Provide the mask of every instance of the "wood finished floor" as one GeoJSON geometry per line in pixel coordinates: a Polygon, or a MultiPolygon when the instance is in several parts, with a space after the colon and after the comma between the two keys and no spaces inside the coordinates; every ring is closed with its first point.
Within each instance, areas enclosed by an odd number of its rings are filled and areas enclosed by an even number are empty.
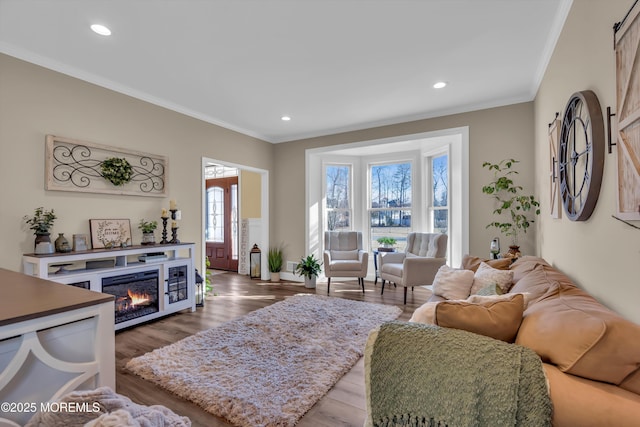
{"type": "MultiPolygon", "coordinates": [[[[172,343],[193,334],[216,326],[299,293],[315,293],[326,296],[327,283],[319,283],[316,289],[307,289],[301,284],[283,282],[279,284],[253,280],[234,273],[221,273],[212,276],[215,296],[208,297],[204,307],[200,307],[194,312],[184,311],[159,320],[116,333],[116,376],[117,392],[127,396],[135,402],[147,405],[160,404],[168,407],[178,414],[188,416],[194,427],[232,426],[225,420],[214,416],[195,405],[125,370],[124,366],[132,358],[172,343]]],[[[364,362],[362,358],[299,422],[297,426],[310,427],[362,426],[365,418],[364,362]]],[[[356,281],[338,281],[334,278],[329,296],[398,306],[404,310],[399,320],[408,320],[415,309],[428,299],[430,291],[420,287],[408,291],[407,305],[403,306],[403,287],[385,286],[385,295],[380,295],[380,281],[375,288],[373,282],[366,281],[364,295],[356,281]]]]}

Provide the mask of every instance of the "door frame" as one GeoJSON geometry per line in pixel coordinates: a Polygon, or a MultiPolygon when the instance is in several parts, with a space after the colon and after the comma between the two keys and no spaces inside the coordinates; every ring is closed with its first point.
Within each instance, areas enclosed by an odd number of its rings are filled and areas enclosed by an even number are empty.
{"type": "MultiPolygon", "coordinates": [[[[261,256],[261,279],[265,280],[269,278],[267,257],[269,242],[269,171],[262,169],[202,156],[201,169],[201,225],[200,229],[202,234],[200,253],[203,254],[199,263],[201,270],[206,272],[206,239],[204,235],[204,231],[206,226],[206,184],[205,169],[208,164],[217,164],[235,168],[260,174],[261,178],[261,204],[260,233],[259,241],[255,242],[262,249],[261,256]]],[[[241,198],[242,186],[241,182],[242,178],[239,173],[238,180],[238,198],[239,204],[238,208],[239,224],[242,222],[242,209],[241,198]]],[[[238,236],[239,242],[243,242],[242,230],[241,226],[238,231],[238,236]]],[[[240,246],[239,251],[244,250],[240,246]]]]}

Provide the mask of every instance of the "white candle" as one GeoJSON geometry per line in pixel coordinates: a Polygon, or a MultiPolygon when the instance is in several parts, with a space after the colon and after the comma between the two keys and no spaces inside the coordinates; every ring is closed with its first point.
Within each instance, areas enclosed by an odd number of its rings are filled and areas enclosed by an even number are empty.
{"type": "Polygon", "coordinates": [[[170,210],[176,210],[176,201],[174,200],[170,200],[170,210]]]}
{"type": "Polygon", "coordinates": [[[172,221],[172,228],[177,228],[177,224],[176,221],[172,221]]]}
{"type": "Polygon", "coordinates": [[[166,218],[168,217],[168,213],[166,208],[162,208],[161,217],[162,218],[166,218]]]}

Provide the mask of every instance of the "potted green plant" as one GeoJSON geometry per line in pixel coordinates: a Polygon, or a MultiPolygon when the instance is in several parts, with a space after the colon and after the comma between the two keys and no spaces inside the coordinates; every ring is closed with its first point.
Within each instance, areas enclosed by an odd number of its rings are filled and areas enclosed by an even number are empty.
{"type": "Polygon", "coordinates": [[[518,174],[513,165],[520,162],[513,159],[506,159],[496,163],[484,162],[482,166],[494,172],[494,179],[487,185],[483,186],[482,192],[493,197],[497,201],[497,206],[493,212],[499,219],[488,224],[486,228],[494,227],[500,230],[503,234],[511,239],[509,253],[515,257],[520,256],[518,239],[520,233],[525,233],[534,221],[535,216],[540,214],[539,203],[533,195],[522,194],[523,187],[515,184],[512,176],[518,174]]]}
{"type": "Polygon", "coordinates": [[[268,262],[269,270],[271,274],[271,282],[280,282],[280,272],[282,268],[283,264],[283,252],[282,247],[278,246],[276,247],[271,247],[268,252],[268,262]]]}
{"type": "Polygon", "coordinates": [[[143,233],[141,245],[148,245],[155,244],[155,237],[154,232],[158,225],[157,221],[146,221],[143,219],[141,219],[138,227],[143,233]]]}
{"type": "Polygon", "coordinates": [[[397,242],[395,238],[387,236],[384,236],[377,239],[377,242],[381,245],[378,249],[379,252],[393,252],[394,250],[394,246],[397,242]]]}
{"type": "Polygon", "coordinates": [[[316,284],[316,277],[320,274],[321,270],[321,264],[318,259],[316,259],[314,254],[311,254],[306,257],[301,258],[300,262],[295,266],[294,273],[305,277],[305,287],[310,288],[315,288],[316,284]]]}
{"type": "Polygon", "coordinates": [[[25,222],[34,233],[36,237],[34,244],[35,253],[40,254],[54,253],[54,247],[50,239],[50,231],[53,226],[56,216],[53,209],[47,210],[42,207],[39,207],[34,210],[34,216],[25,215],[23,218],[25,222]]]}

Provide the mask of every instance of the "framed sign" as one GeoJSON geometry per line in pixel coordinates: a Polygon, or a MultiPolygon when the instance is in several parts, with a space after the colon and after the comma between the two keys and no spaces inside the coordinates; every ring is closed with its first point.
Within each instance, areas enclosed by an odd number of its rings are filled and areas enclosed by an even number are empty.
{"type": "Polygon", "coordinates": [[[113,248],[131,244],[131,228],[129,219],[90,219],[91,242],[93,249],[108,248],[113,248]]]}

